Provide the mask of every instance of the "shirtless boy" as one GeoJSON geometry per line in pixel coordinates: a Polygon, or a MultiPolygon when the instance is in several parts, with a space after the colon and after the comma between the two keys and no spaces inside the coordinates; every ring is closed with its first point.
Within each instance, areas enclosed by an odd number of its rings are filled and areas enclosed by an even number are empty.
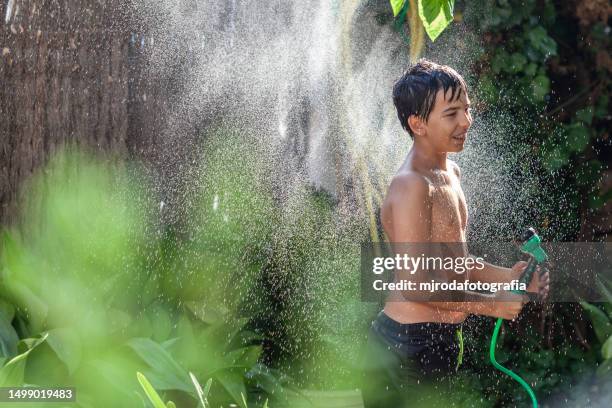
{"type": "MultiPolygon", "coordinates": [[[[464,195],[460,184],[461,174],[458,165],[447,158],[448,153],[462,152],[472,120],[469,97],[464,79],[454,69],[422,59],[406,71],[393,87],[393,100],[402,126],[410,135],[413,140],[412,148],[391,182],[381,210],[381,219],[390,243],[465,242],[468,214],[464,195]]],[[[422,302],[408,301],[401,292],[393,292],[387,299],[384,308],[373,323],[369,334],[366,374],[369,379],[364,389],[366,407],[393,407],[416,406],[415,393],[425,379],[447,376],[456,371],[460,358],[461,324],[470,313],[512,319],[518,315],[528,297],[504,292],[497,292],[497,297],[470,292],[469,302],[422,302]],[[495,301],[503,296],[504,301],[495,301]]],[[[509,282],[520,277],[527,263],[519,262],[510,269],[486,263],[483,269],[472,268],[468,273],[470,282],[509,282]]],[[[546,296],[548,292],[548,274],[536,274],[526,290],[546,296]]]]}

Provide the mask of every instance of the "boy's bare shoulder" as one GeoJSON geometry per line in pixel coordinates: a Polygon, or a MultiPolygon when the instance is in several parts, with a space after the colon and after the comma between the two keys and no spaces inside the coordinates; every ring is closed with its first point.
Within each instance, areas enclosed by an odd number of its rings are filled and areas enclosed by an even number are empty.
{"type": "Polygon", "coordinates": [[[459,167],[457,163],[452,160],[448,159],[447,158],[448,165],[449,163],[449,168],[455,173],[458,178],[460,178],[461,174],[460,168],[459,167]]]}
{"type": "Polygon", "coordinates": [[[429,178],[422,174],[415,171],[403,171],[396,174],[391,181],[389,188],[389,196],[403,199],[408,195],[415,197],[426,198],[431,195],[432,184],[429,178]]]}

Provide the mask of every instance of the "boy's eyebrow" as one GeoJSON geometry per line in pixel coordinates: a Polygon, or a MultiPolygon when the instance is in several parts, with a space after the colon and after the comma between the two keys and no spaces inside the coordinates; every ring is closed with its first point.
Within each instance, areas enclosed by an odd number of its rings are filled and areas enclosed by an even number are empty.
{"type": "MultiPolygon", "coordinates": [[[[450,107],[444,110],[442,113],[446,113],[448,111],[456,110],[460,108],[460,106],[452,106],[454,107],[450,107]]],[[[471,103],[467,103],[466,105],[465,103],[466,107],[470,107],[471,105],[471,103]]]]}

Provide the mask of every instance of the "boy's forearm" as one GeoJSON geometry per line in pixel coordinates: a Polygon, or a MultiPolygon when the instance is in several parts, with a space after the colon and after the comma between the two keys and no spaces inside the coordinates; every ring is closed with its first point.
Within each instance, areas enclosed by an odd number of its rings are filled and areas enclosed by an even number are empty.
{"type": "MultiPolygon", "coordinates": [[[[427,300],[424,300],[428,305],[447,310],[483,315],[493,316],[496,311],[496,303],[493,295],[467,291],[457,291],[453,293],[453,301],[434,301],[441,296],[448,298],[448,292],[444,295],[440,294],[435,294],[427,300]]],[[[414,292],[408,292],[404,294],[406,300],[414,299],[414,292]]]]}
{"type": "Polygon", "coordinates": [[[470,269],[470,281],[493,282],[510,282],[514,279],[518,279],[515,272],[511,268],[507,268],[491,264],[487,262],[483,262],[484,266],[482,269],[474,268],[470,269]]]}

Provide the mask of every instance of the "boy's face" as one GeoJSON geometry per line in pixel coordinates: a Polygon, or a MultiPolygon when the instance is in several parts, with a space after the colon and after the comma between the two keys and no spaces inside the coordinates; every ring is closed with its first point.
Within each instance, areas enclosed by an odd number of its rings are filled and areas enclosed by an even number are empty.
{"type": "Polygon", "coordinates": [[[427,121],[423,125],[423,134],[436,151],[441,152],[459,152],[463,150],[467,135],[467,132],[473,122],[470,109],[470,101],[465,92],[461,91],[461,95],[453,101],[450,101],[451,89],[448,89],[445,95],[443,90],[439,90],[436,96],[434,106],[427,121]]]}

